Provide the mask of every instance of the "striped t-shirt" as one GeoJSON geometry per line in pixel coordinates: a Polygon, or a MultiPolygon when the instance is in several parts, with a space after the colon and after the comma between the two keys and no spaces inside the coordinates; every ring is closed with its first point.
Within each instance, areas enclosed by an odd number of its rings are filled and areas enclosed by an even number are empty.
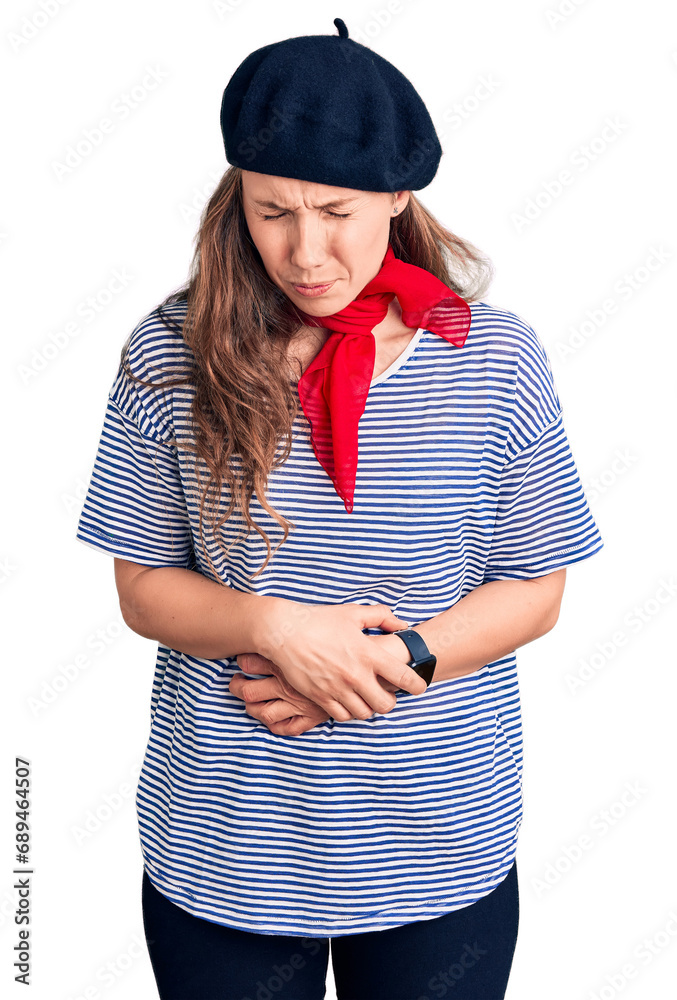
{"type": "MultiPolygon", "coordinates": [[[[190,438],[191,385],[155,392],[128,379],[120,367],[112,386],[95,463],[76,538],[113,556],[150,566],[186,566],[215,579],[204,554],[208,550],[222,582],[237,589],[312,604],[384,604],[413,627],[442,612],[486,581],[534,578],[589,557],[603,547],[568,444],[548,357],[538,336],[520,316],[484,302],[473,302],[470,332],[462,349],[421,328],[391,366],[372,381],[359,427],[355,509],[349,514],[311,448],[308,421],[298,409],[291,455],[270,474],[266,494],[271,506],[297,525],[260,576],[248,579],[265,558],[265,542],[255,530],[243,539],[244,518],[238,511],[221,528],[225,542],[242,535],[226,556],[213,537],[199,538],[194,454],[182,444],[190,438]]],[[[459,678],[433,682],[421,696],[401,692],[392,711],[363,720],[327,721],[296,737],[275,735],[228,690],[237,659],[202,659],[159,644],[151,698],[150,732],[135,798],[145,870],[160,893],[193,915],[249,932],[322,937],[377,931],[449,913],[480,900],[503,880],[513,864],[522,816],[522,729],[515,653],[459,678]]],[[[126,355],[140,378],[166,381],[155,366],[191,358],[180,335],[165,328],[155,309],[131,332],[126,355]]],[[[283,530],[254,497],[250,512],[276,545],[283,530]]],[[[166,308],[175,321],[185,317],[185,302],[166,308]]]]}

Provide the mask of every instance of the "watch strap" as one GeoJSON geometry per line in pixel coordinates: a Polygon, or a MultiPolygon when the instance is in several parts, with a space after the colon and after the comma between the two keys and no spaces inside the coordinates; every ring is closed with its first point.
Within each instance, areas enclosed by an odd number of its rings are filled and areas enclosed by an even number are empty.
{"type": "Polygon", "coordinates": [[[410,665],[426,682],[427,687],[431,683],[436,665],[436,657],[431,653],[422,637],[414,629],[409,629],[396,630],[393,634],[398,635],[406,645],[411,655],[410,665]]]}
{"type": "Polygon", "coordinates": [[[414,661],[429,658],[431,654],[423,638],[414,629],[408,628],[395,631],[393,634],[398,635],[406,645],[414,661]]]}

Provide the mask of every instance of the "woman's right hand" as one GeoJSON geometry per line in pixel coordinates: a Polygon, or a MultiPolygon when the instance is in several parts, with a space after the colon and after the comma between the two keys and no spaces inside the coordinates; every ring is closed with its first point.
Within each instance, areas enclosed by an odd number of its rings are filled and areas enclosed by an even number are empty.
{"type": "MultiPolygon", "coordinates": [[[[238,654],[237,660],[240,671],[235,672],[229,684],[230,692],[245,702],[247,713],[265,725],[276,735],[296,736],[308,731],[330,718],[329,713],[313,702],[303,696],[290,685],[276,664],[257,653],[238,654]],[[245,673],[259,675],[256,679],[245,677],[245,673]]],[[[379,676],[378,681],[386,691],[397,692],[397,687],[379,676]]]]}
{"type": "Polygon", "coordinates": [[[304,697],[287,682],[279,668],[268,659],[256,653],[238,654],[237,660],[240,671],[235,672],[229,684],[230,692],[245,702],[246,710],[249,715],[265,725],[275,735],[297,736],[311,729],[330,718],[329,714],[315,703],[304,697]],[[242,671],[257,674],[258,678],[245,677],[242,671]]]}
{"type": "Polygon", "coordinates": [[[309,605],[276,598],[262,619],[257,638],[257,652],[274,663],[292,687],[325,710],[331,718],[341,721],[358,718],[366,719],[375,713],[386,714],[396,705],[395,689],[421,695],[427,688],[425,680],[412,670],[404,660],[395,656],[361,630],[367,628],[379,628],[387,632],[407,627],[407,623],[397,618],[385,605],[350,604],[328,605],[309,605]],[[386,691],[381,679],[394,686],[386,691]]]}

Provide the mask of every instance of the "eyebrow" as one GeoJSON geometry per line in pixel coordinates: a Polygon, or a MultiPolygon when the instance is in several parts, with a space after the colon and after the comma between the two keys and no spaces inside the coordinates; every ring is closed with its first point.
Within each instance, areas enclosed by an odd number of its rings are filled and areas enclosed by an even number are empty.
{"type": "MultiPolygon", "coordinates": [[[[321,209],[340,207],[355,201],[355,197],[338,198],[324,204],[312,206],[316,208],[321,209]]],[[[265,200],[254,200],[254,204],[265,208],[277,210],[293,210],[285,206],[279,205],[273,201],[265,200]]]]}

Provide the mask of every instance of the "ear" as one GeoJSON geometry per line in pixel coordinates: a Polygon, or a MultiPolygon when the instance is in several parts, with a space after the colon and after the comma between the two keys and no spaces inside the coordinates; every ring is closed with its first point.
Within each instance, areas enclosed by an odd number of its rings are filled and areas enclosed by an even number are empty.
{"type": "Polygon", "coordinates": [[[394,192],[393,210],[397,207],[397,215],[401,214],[408,203],[410,194],[410,191],[402,190],[404,191],[394,192]]]}

